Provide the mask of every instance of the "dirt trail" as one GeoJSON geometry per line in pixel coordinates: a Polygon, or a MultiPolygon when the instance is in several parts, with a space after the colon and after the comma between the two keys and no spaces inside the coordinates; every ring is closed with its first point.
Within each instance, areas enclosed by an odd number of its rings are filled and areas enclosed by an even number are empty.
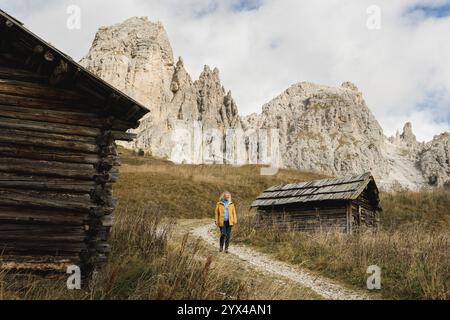
{"type": "MultiPolygon", "coordinates": [[[[233,245],[230,249],[230,254],[234,254],[242,260],[255,267],[262,272],[287,278],[308,288],[326,299],[335,300],[363,300],[370,299],[368,295],[346,288],[339,284],[329,279],[320,276],[314,275],[304,270],[302,270],[291,265],[274,259],[267,255],[256,251],[248,247],[240,245],[233,245]]],[[[218,246],[216,237],[213,235],[214,225],[209,224],[196,227],[191,231],[193,235],[202,239],[211,245],[218,246]]]]}

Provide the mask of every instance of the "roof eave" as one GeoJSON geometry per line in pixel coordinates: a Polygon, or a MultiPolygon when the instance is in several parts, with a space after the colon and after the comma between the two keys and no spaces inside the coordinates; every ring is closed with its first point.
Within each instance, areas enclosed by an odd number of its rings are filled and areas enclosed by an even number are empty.
{"type": "Polygon", "coordinates": [[[110,95],[116,95],[123,101],[119,102],[128,106],[123,112],[122,118],[118,115],[117,117],[122,120],[135,123],[138,125],[141,118],[149,112],[147,108],[129,96],[97,76],[76,62],[69,56],[59,50],[32,32],[23,25],[24,24],[7,13],[0,9],[0,14],[6,21],[10,21],[14,26],[37,41],[41,45],[45,47],[53,53],[58,56],[58,58],[63,60],[76,70],[87,76],[89,79],[94,81],[96,85],[110,92],[110,95]],[[129,118],[125,117],[130,110],[133,111],[129,118]]]}

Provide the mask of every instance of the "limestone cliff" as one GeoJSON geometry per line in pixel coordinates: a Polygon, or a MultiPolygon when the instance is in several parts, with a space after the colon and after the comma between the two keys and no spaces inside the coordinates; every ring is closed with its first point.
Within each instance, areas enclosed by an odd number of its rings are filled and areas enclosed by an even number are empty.
{"type": "Polygon", "coordinates": [[[150,111],[136,131],[138,139],[126,147],[142,149],[156,156],[167,158],[178,163],[194,163],[263,164],[325,173],[338,176],[372,171],[381,185],[388,188],[398,184],[411,188],[431,185],[441,186],[450,182],[450,133],[443,133],[427,143],[418,143],[410,123],[406,124],[402,133],[390,138],[385,137],[382,129],[364,101],[363,95],[353,83],[345,82],[339,87],[331,87],[305,82],[295,84],[263,106],[262,113],[241,118],[231,92],[227,92],[221,83],[219,69],[206,66],[195,82],[187,71],[181,58],[175,63],[170,42],[162,24],[150,22],[147,18],[131,18],[120,24],[99,29],[89,53],[80,62],[90,70],[148,107],[150,111]]]}
{"type": "Polygon", "coordinates": [[[383,150],[384,137],[382,129],[366,105],[361,94],[353,84],[345,83],[340,87],[330,87],[304,82],[292,86],[283,93],[264,106],[261,116],[253,115],[245,119],[246,126],[257,128],[273,128],[279,130],[281,155],[284,165],[304,170],[321,172],[333,175],[343,175],[371,171],[380,178],[388,174],[388,164],[383,155],[383,150]]]}
{"type": "MultiPolygon", "coordinates": [[[[89,53],[81,60],[81,64],[102,78],[131,96],[149,108],[150,112],[141,122],[140,126],[135,132],[138,136],[137,141],[126,146],[143,149],[156,156],[165,157],[177,162],[194,163],[214,162],[223,163],[227,161],[224,144],[228,141],[228,145],[236,144],[234,135],[231,142],[227,130],[241,128],[241,121],[231,92],[226,92],[220,81],[219,70],[206,66],[197,81],[193,81],[185,68],[181,57],[175,65],[171,47],[165,30],[161,23],[152,23],[146,18],[131,18],[120,24],[99,29],[89,53]]],[[[232,155],[235,161],[246,163],[246,156],[240,153],[243,158],[237,159],[236,155],[232,155]]]]}
{"type": "Polygon", "coordinates": [[[425,145],[419,154],[419,165],[422,172],[427,183],[433,186],[441,186],[443,185],[450,186],[450,133],[447,132],[437,136],[435,136],[433,140],[425,145]]]}

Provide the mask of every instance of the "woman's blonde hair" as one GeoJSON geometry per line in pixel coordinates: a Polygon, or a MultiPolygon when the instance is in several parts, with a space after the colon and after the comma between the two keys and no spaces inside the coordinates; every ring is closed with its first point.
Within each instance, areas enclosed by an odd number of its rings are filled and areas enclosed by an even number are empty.
{"type": "Polygon", "coordinates": [[[225,199],[225,195],[228,194],[230,195],[230,202],[231,200],[231,193],[228,191],[224,191],[221,195],[219,199],[219,201],[221,201],[225,199]]]}

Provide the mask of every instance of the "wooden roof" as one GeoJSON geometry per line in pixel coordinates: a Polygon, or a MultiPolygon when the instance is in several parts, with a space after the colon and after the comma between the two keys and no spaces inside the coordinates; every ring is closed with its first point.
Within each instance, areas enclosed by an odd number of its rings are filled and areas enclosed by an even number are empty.
{"type": "Polygon", "coordinates": [[[274,186],[266,190],[252,203],[251,207],[264,207],[281,206],[289,204],[296,204],[327,201],[343,201],[353,200],[359,197],[359,196],[370,183],[373,187],[373,192],[376,193],[376,199],[378,199],[378,191],[375,182],[370,172],[365,174],[354,176],[335,179],[326,179],[274,186]]]}
{"type": "Polygon", "coordinates": [[[133,124],[133,127],[137,127],[141,118],[150,111],[147,108],[119,90],[115,88],[89,71],[76,62],[69,56],[60,51],[30,31],[19,21],[0,9],[0,51],[8,50],[10,58],[19,59],[27,62],[27,65],[38,65],[38,68],[27,68],[33,72],[38,73],[42,76],[48,78],[51,85],[63,87],[67,86],[98,101],[103,107],[105,112],[115,117],[120,120],[133,124]],[[33,59],[36,63],[30,63],[33,59]]]}

